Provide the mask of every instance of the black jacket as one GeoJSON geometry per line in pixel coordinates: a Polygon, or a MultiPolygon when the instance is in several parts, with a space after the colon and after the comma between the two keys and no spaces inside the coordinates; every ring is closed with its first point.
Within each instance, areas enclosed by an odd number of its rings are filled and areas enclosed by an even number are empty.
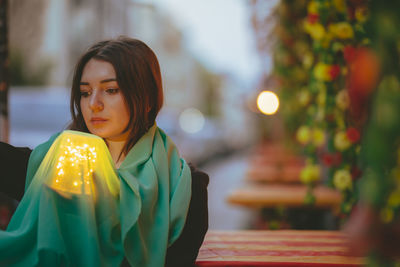
{"type": "MultiPolygon", "coordinates": [[[[192,195],[186,222],[181,235],[167,251],[166,262],[166,266],[176,267],[183,266],[193,266],[197,257],[198,252],[208,228],[208,208],[207,187],[209,182],[209,178],[207,174],[196,169],[193,165],[189,164],[192,172],[192,195]]],[[[32,149],[15,147],[0,141],[0,193],[7,195],[11,199],[20,200],[23,198],[27,168],[27,164],[32,149]]],[[[125,260],[121,266],[129,266],[125,260]]]]}

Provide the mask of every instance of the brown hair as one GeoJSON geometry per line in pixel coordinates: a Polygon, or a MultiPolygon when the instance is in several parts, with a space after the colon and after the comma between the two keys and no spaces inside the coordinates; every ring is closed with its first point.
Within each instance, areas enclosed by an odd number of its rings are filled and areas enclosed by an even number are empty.
{"type": "Polygon", "coordinates": [[[109,62],[115,68],[117,82],[123,94],[130,113],[130,119],[126,131],[129,131],[129,136],[122,153],[127,154],[138,140],[155,122],[156,117],[162,106],[163,102],[163,93],[162,82],[159,64],[156,55],[146,44],[139,40],[122,36],[115,39],[101,41],[91,46],[81,57],[78,61],[75,68],[72,85],[70,107],[72,118],[72,122],[68,129],[81,131],[85,132],[89,132],[83,117],[80,105],[81,96],[80,91],[80,84],[83,70],[85,66],[90,59],[95,59],[109,62]]]}

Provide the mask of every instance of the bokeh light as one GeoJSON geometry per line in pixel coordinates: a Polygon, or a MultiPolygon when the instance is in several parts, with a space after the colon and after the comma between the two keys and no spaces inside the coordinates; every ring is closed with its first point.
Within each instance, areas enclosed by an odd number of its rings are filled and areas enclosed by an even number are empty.
{"type": "Polygon", "coordinates": [[[181,114],[179,118],[179,123],[182,130],[188,133],[196,133],[202,130],[204,126],[205,122],[205,119],[203,114],[198,110],[194,108],[189,108],[184,110],[181,114]]]}
{"type": "Polygon", "coordinates": [[[270,91],[263,91],[258,95],[257,100],[257,105],[259,110],[264,114],[268,115],[272,115],[276,113],[279,107],[279,100],[276,94],[270,91]]]}

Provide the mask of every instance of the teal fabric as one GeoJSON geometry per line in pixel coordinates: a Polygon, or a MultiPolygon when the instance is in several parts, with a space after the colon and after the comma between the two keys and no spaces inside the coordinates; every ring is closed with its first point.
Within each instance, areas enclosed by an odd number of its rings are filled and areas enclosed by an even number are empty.
{"type": "Polygon", "coordinates": [[[155,125],[134,145],[119,168],[115,170],[120,182],[119,195],[111,194],[104,185],[96,185],[99,193],[96,200],[86,195],[77,195],[66,197],[46,185],[46,180],[51,178],[38,176],[38,169],[54,167],[43,158],[50,152],[60,134],[53,135],[47,142],[40,145],[32,152],[29,160],[25,194],[6,231],[0,231],[0,266],[119,266],[125,256],[131,266],[163,266],[167,249],[179,236],[184,226],[191,196],[191,172],[185,161],[181,159],[174,144],[163,131],[155,125]]]}

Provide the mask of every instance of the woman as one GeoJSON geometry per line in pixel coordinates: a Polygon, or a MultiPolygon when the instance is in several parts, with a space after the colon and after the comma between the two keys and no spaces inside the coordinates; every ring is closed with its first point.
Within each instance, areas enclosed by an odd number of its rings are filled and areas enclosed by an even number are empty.
{"type": "MultiPolygon", "coordinates": [[[[65,202],[63,194],[57,194],[57,190],[34,189],[48,182],[37,182],[49,173],[44,165],[49,154],[57,150],[52,149],[63,134],[54,136],[47,142],[35,149],[29,159],[26,183],[26,193],[11,222],[8,230],[15,230],[12,237],[0,231],[0,248],[23,242],[14,240],[17,232],[20,236],[35,235],[34,240],[45,240],[39,244],[29,241],[40,249],[26,253],[26,248],[18,253],[24,253],[34,259],[34,264],[98,265],[100,260],[101,265],[115,266],[116,261],[124,265],[143,266],[189,266],[193,264],[207,228],[206,188],[209,177],[192,169],[192,178],[189,167],[179,156],[173,142],[155,125],[155,119],[162,105],[163,97],[160,71],[157,59],[151,49],[141,41],[124,37],[118,39],[100,42],[92,46],[79,60],[74,75],[71,94],[72,130],[90,133],[104,140],[112,162],[117,170],[120,186],[117,197],[96,192],[97,196],[90,201],[84,198],[85,210],[94,210],[93,217],[82,212],[82,208],[70,207],[70,202],[82,203],[83,197],[74,197],[72,201],[65,202]],[[85,231],[81,232],[83,241],[91,240],[89,253],[82,252],[90,261],[80,261],[77,249],[83,242],[64,241],[70,237],[62,231],[74,231],[64,222],[70,220],[70,214],[60,210],[61,203],[70,210],[80,213],[71,220],[92,235],[85,237],[85,231]],[[49,237],[44,239],[39,229],[48,229],[49,224],[55,229],[49,237]],[[67,218],[58,222],[60,226],[53,227],[57,222],[49,220],[48,212],[61,218],[67,218]],[[27,224],[23,219],[31,211],[34,223],[27,224]],[[61,245],[59,249],[48,249],[43,243],[61,245]],[[91,230],[91,224],[95,224],[100,231],[91,230]],[[55,236],[64,242],[54,242],[55,236]],[[51,222],[44,225],[39,225],[44,221],[51,222]],[[102,215],[103,221],[99,223],[98,220],[102,215]],[[42,215],[44,207],[47,212],[42,215]],[[60,196],[61,200],[53,201],[60,196]]],[[[0,262],[18,265],[17,259],[0,253],[0,262]]],[[[3,145],[1,155],[7,149],[11,152],[14,148],[3,145]]],[[[103,174],[94,169],[94,175],[99,177],[103,174]]]]}

